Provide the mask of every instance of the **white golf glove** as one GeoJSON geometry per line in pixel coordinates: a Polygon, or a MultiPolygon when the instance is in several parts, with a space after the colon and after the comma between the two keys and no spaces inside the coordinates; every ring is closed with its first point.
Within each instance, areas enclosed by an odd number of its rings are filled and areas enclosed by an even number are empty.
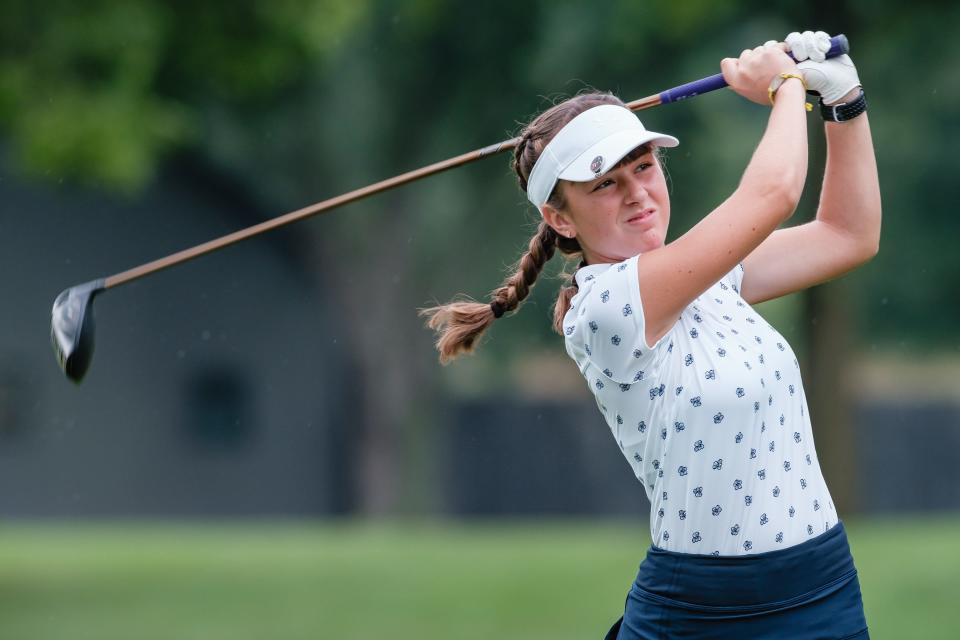
{"type": "Polygon", "coordinates": [[[809,31],[802,32],[804,33],[792,32],[786,37],[785,41],[788,46],[788,50],[797,62],[802,62],[808,59],[815,62],[824,62],[826,53],[831,47],[830,35],[822,31],[813,32],[809,31]]]}
{"type": "Polygon", "coordinates": [[[789,34],[786,39],[789,50],[798,63],[797,67],[801,70],[809,91],[818,93],[826,104],[836,103],[855,87],[862,86],[855,67],[850,57],[846,54],[826,60],[825,54],[830,48],[831,44],[829,35],[821,31],[816,32],[806,31],[802,33],[794,32],[789,34]]]}

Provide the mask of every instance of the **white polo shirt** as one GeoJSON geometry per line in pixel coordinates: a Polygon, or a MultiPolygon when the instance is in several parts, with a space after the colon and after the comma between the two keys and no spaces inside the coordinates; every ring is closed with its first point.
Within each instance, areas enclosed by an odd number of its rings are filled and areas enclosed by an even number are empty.
{"type": "Polygon", "coordinates": [[[721,555],[743,555],[787,548],[823,533],[839,521],[818,463],[798,362],[786,340],[738,295],[743,275],[742,263],[685,308],[672,328],[654,346],[645,345],[644,316],[638,281],[636,256],[617,264],[586,265],[575,274],[579,289],[563,321],[566,349],[583,374],[621,450],[644,487],[651,504],[650,526],[653,545],[674,552],[721,555]]]}

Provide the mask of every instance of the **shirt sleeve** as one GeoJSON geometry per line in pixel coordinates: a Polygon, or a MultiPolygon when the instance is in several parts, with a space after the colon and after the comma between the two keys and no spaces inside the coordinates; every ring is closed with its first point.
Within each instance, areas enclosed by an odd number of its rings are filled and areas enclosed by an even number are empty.
{"type": "Polygon", "coordinates": [[[738,294],[740,294],[744,272],[743,262],[742,262],[737,265],[724,277],[724,281],[731,286],[732,289],[738,294]]]}
{"type": "Polygon", "coordinates": [[[631,384],[639,382],[652,374],[670,332],[661,337],[654,345],[645,345],[645,323],[638,279],[637,258],[633,257],[623,262],[615,264],[602,273],[583,283],[581,290],[572,302],[572,307],[566,318],[564,329],[568,346],[582,351],[587,361],[606,377],[620,384],[631,384]]]}

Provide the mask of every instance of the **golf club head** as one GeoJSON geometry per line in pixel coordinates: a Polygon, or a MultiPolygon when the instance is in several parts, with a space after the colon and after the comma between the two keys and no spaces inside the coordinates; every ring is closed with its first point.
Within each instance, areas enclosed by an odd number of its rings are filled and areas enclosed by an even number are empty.
{"type": "Polygon", "coordinates": [[[61,368],[68,378],[77,383],[81,381],[91,362],[94,349],[94,317],[92,305],[94,295],[104,289],[104,279],[99,279],[69,288],[58,295],[53,304],[51,326],[51,342],[61,368]]]}

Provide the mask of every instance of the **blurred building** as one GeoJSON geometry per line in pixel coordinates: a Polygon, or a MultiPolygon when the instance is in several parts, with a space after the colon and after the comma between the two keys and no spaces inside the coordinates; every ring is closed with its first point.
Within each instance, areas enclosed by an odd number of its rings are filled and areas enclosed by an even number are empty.
{"type": "Polygon", "coordinates": [[[0,235],[4,240],[0,258],[3,332],[0,336],[0,487],[0,514],[7,516],[158,514],[172,515],[311,514],[343,510],[339,457],[331,454],[340,409],[339,357],[320,288],[309,278],[308,255],[291,230],[280,230],[110,291],[95,300],[97,349],[84,384],[75,387],[59,372],[49,342],[50,309],[55,295],[69,286],[104,277],[262,220],[237,185],[227,184],[194,166],[171,169],[143,194],[128,199],[90,189],[33,184],[6,172],[0,175],[0,235]]]}

